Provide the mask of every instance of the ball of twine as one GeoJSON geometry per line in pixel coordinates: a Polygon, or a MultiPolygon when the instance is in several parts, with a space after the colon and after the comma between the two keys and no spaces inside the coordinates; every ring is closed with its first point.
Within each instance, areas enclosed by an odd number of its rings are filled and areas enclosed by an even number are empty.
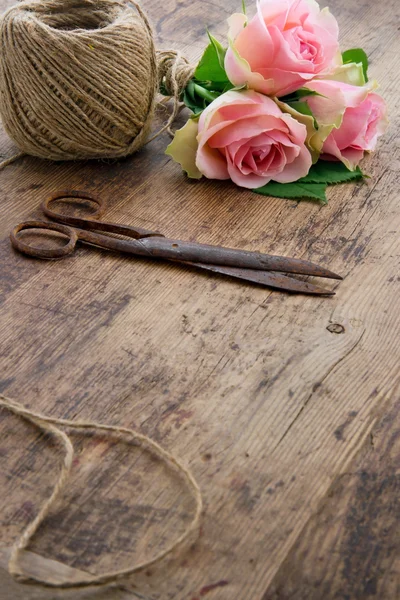
{"type": "Polygon", "coordinates": [[[19,3],[4,14],[0,24],[0,112],[5,129],[23,153],[54,160],[122,157],[131,154],[145,143],[151,128],[157,91],[161,82],[175,100],[174,110],[168,122],[162,130],[168,128],[177,112],[179,96],[192,75],[192,67],[175,51],[156,52],[151,27],[145,14],[135,2],[130,5],[118,0],[32,0],[19,3]]]}

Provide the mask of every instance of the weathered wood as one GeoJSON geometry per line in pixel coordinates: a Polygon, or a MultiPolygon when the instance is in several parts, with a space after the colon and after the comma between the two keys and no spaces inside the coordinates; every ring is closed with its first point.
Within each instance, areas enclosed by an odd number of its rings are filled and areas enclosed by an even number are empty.
{"type": "MultiPolygon", "coordinates": [[[[25,573],[34,577],[39,575],[45,579],[51,578],[53,580],[61,581],[68,578],[69,581],[82,580],[87,577],[87,573],[70,567],[62,563],[45,558],[26,550],[21,557],[21,562],[24,572],[25,573]]],[[[0,548],[0,566],[7,571],[9,561],[11,554],[11,548],[0,548]]]]}
{"type": "MultiPolygon", "coordinates": [[[[261,197],[221,181],[189,182],[163,153],[169,138],[164,135],[135,156],[119,162],[89,162],[53,164],[27,157],[1,172],[0,297],[1,391],[38,410],[64,418],[86,418],[140,429],[186,461],[200,483],[206,506],[201,536],[195,545],[117,589],[63,593],[62,597],[163,600],[212,599],[269,600],[268,594],[300,587],[297,598],[307,597],[308,583],[301,577],[303,551],[310,559],[307,574],[318,557],[311,533],[327,530],[326,581],[333,581],[332,589],[324,588],[316,568],[314,598],[333,599],[346,577],[338,575],[345,553],[331,567],[335,530],[339,534],[353,508],[359,520],[375,514],[358,503],[353,461],[358,452],[372,478],[377,467],[366,444],[388,402],[399,390],[399,233],[400,220],[398,132],[399,98],[397,0],[387,2],[332,0],[330,7],[339,20],[344,48],[362,46],[371,57],[371,74],[380,80],[393,122],[377,153],[363,163],[371,178],[366,184],[347,184],[330,190],[328,207],[261,197]],[[41,217],[37,207],[46,195],[65,187],[90,190],[108,199],[107,219],[163,231],[167,236],[295,256],[319,263],[347,276],[333,298],[309,298],[285,295],[164,264],[154,264],[83,247],[70,258],[51,263],[27,258],[12,251],[7,235],[16,222],[41,217]],[[336,508],[327,495],[332,489],[337,500],[336,527],[332,523],[336,508]],[[285,584],[289,568],[298,573],[285,584]]],[[[29,550],[83,571],[123,567],[147,557],[177,535],[190,517],[191,503],[167,469],[133,447],[102,437],[74,436],[79,455],[70,486],[29,550]]],[[[3,411],[0,416],[0,506],[1,544],[8,548],[35,514],[49,492],[57,466],[58,449],[29,426],[3,411]]],[[[176,47],[195,60],[206,43],[205,26],[217,35],[225,35],[227,15],[240,8],[240,2],[159,2],[147,0],[144,4],[156,27],[160,47],[176,47]]],[[[43,600],[61,597],[58,592],[11,583],[8,575],[0,569],[0,600],[43,600]]],[[[364,589],[365,571],[349,566],[347,585],[358,594],[364,589]]],[[[396,574],[394,548],[389,543],[376,569],[396,574]]],[[[388,485],[382,527],[394,520],[394,488],[388,485]]],[[[396,598],[391,574],[376,583],[385,600],[396,598]]],[[[384,446],[378,469],[392,468],[384,446]]],[[[8,156],[13,146],[2,135],[2,152],[8,156]]],[[[373,552],[375,541],[364,538],[361,545],[373,552]]],[[[386,436],[393,436],[390,423],[385,423],[386,436]]]]}
{"type": "MultiPolygon", "coordinates": [[[[386,406],[386,414],[378,426],[372,431],[359,457],[346,472],[337,478],[320,503],[320,508],[306,525],[262,600],[319,600],[323,598],[357,599],[378,598],[400,598],[400,539],[398,530],[400,518],[400,505],[398,501],[400,490],[399,466],[400,462],[399,388],[394,390],[392,406],[386,406]]],[[[345,442],[347,422],[335,431],[336,438],[345,442]]]]}

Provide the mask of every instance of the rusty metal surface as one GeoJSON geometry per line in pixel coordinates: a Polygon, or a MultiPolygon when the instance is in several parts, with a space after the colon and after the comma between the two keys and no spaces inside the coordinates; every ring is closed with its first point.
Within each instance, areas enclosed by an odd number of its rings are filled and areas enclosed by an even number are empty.
{"type": "Polygon", "coordinates": [[[316,286],[311,283],[289,277],[280,273],[289,273],[337,279],[342,279],[340,276],[325,268],[305,260],[266,254],[166,238],[160,232],[98,220],[105,210],[105,203],[99,198],[89,193],[75,190],[68,190],[55,193],[42,203],[42,209],[45,215],[56,222],[29,221],[16,226],[10,235],[12,245],[18,250],[33,257],[48,259],[62,258],[73,252],[78,241],[90,244],[105,249],[158,259],[164,259],[190,265],[216,273],[281,290],[321,295],[332,295],[336,292],[316,286]],[[23,241],[19,235],[21,231],[28,229],[53,231],[63,234],[69,238],[65,245],[57,248],[42,248],[23,241]],[[87,200],[97,205],[91,219],[68,215],[50,208],[51,203],[61,199],[87,200]],[[95,230],[129,237],[129,240],[97,233],[95,230]]]}

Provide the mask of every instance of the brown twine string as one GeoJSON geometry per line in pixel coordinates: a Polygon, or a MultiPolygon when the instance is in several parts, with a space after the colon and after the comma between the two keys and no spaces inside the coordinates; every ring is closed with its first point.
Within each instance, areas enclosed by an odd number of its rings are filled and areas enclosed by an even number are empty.
{"type": "Polygon", "coordinates": [[[17,153],[16,153],[10,157],[0,162],[0,170],[11,164],[21,158],[27,155],[26,154],[25,152],[19,152],[17,153]]]}
{"type": "Polygon", "coordinates": [[[194,67],[178,52],[171,50],[161,51],[157,53],[158,65],[158,76],[159,86],[162,82],[166,89],[170,94],[174,101],[173,109],[167,122],[147,143],[153,140],[166,130],[172,136],[171,126],[179,113],[180,105],[180,95],[192,77],[194,72],[194,67]]]}
{"type": "Polygon", "coordinates": [[[44,503],[37,516],[26,528],[13,547],[8,566],[9,573],[18,581],[26,583],[38,583],[49,587],[64,588],[78,588],[97,585],[105,585],[116,581],[122,578],[139,572],[160,561],[175,550],[179,546],[194,532],[198,529],[202,511],[202,499],[200,490],[191,472],[171,454],[150,438],[135,431],[127,428],[107,425],[95,422],[75,421],[50,417],[30,410],[14,400],[0,394],[0,406],[21,417],[33,424],[44,432],[52,434],[64,449],[64,457],[59,476],[51,495],[44,503]],[[34,534],[43,522],[59,496],[69,476],[74,456],[74,448],[68,435],[55,425],[76,429],[94,429],[129,436],[135,440],[139,446],[152,453],[160,459],[181,473],[195,501],[195,511],[192,521],[185,531],[171,544],[152,558],[135,566],[113,572],[108,572],[81,580],[66,580],[55,583],[38,577],[25,575],[19,563],[22,551],[26,549],[34,534]]]}
{"type": "Polygon", "coordinates": [[[0,170],[25,154],[53,160],[69,160],[95,158],[119,158],[133,153],[146,143],[152,123],[157,93],[162,82],[174,102],[171,114],[164,126],[147,141],[151,141],[170,128],[179,111],[179,97],[193,74],[193,68],[181,54],[172,50],[156,52],[152,28],[146,15],[135,0],[26,0],[8,9],[0,19],[0,110],[4,128],[22,151],[0,163],[0,170]]]}

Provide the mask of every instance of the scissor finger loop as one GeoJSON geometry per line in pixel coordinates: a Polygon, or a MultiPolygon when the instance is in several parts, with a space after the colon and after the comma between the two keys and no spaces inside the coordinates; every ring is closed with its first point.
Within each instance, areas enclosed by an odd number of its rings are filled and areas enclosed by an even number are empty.
{"type": "Polygon", "coordinates": [[[104,231],[108,233],[124,235],[136,239],[140,239],[150,237],[165,237],[159,232],[142,228],[101,221],[98,219],[103,215],[106,205],[102,199],[87,192],[78,190],[65,190],[54,193],[42,203],[41,207],[45,215],[52,220],[76,227],[84,229],[104,231]],[[95,211],[91,213],[90,218],[85,218],[77,216],[69,215],[54,210],[50,208],[51,203],[60,200],[69,198],[83,200],[87,200],[95,204],[97,207],[95,211]]]}
{"type": "Polygon", "coordinates": [[[53,259],[62,258],[70,254],[74,251],[78,238],[78,233],[72,228],[62,224],[56,223],[51,223],[39,221],[30,221],[19,224],[15,227],[10,234],[10,239],[14,248],[23,253],[36,258],[53,259]],[[47,230],[60,233],[68,237],[68,242],[63,246],[56,248],[48,248],[38,247],[28,243],[24,242],[19,235],[22,230],[47,230]]]}
{"type": "MultiPolygon", "coordinates": [[[[100,198],[85,191],[75,190],[65,190],[54,193],[41,203],[41,207],[44,213],[47,217],[58,221],[62,215],[66,221],[69,217],[66,215],[64,216],[50,208],[50,204],[58,200],[72,198],[82,200],[88,200],[96,205],[96,210],[91,215],[91,219],[98,219],[103,215],[106,206],[104,201],[100,198]]],[[[76,221],[76,217],[72,217],[71,220],[76,221]]]]}

